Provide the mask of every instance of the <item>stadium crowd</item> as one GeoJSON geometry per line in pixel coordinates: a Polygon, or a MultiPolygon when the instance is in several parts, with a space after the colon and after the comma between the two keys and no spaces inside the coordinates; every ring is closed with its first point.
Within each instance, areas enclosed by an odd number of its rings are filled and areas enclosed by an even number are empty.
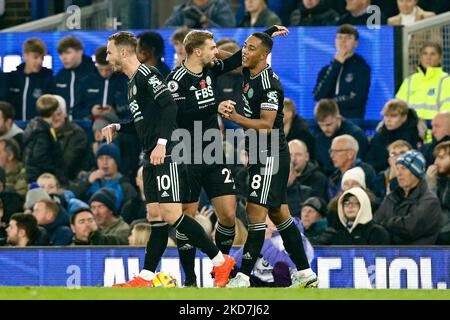
{"type": "MultiPolygon", "coordinates": [[[[369,136],[351,120],[364,118],[370,83],[370,65],[355,52],[360,34],[353,25],[366,24],[369,0],[347,0],[344,15],[335,1],[315,0],[290,1],[298,5],[290,14],[277,15],[264,0],[246,0],[241,20],[237,21],[227,2],[222,0],[193,0],[175,8],[164,26],[177,28],[170,39],[176,53],[175,65],[182,63],[185,55],[183,40],[191,28],[240,27],[260,27],[284,23],[291,26],[339,25],[336,35],[336,54],[318,75],[313,94],[315,99],[314,116],[319,129],[314,131],[296,110],[295,102],[287,97],[284,102],[284,132],[288,140],[291,159],[287,197],[290,210],[307,239],[314,245],[450,245],[450,76],[442,69],[443,49],[439,42],[422,42],[417,72],[405,79],[395,96],[380,110],[382,117],[373,136],[369,136]],[[431,131],[426,125],[431,120],[431,131]]],[[[106,46],[99,46],[95,52],[95,62],[83,52],[83,44],[76,37],[68,36],[60,40],[57,48],[63,67],[57,74],[41,65],[47,52],[45,43],[34,37],[23,43],[23,61],[14,72],[0,75],[0,244],[13,246],[118,245],[146,245],[151,229],[146,220],[140,148],[137,137],[131,134],[119,134],[112,144],[105,144],[101,131],[106,125],[130,119],[127,98],[127,77],[114,73],[106,58],[106,46]],[[18,122],[27,124],[23,129],[18,122]]],[[[140,62],[156,67],[165,78],[171,70],[163,61],[164,41],[158,33],[149,31],[138,35],[137,54],[140,62]]],[[[239,153],[242,163],[231,166],[236,186],[238,200],[235,245],[244,245],[247,222],[245,212],[247,183],[246,156],[239,153]]],[[[383,14],[382,23],[408,25],[436,14],[422,9],[416,0],[397,0],[399,14],[388,17],[383,14]]],[[[242,110],[242,76],[237,69],[220,77],[216,85],[218,98],[236,101],[236,110],[242,110]]],[[[206,196],[201,195],[197,219],[213,238],[216,220],[206,196]]],[[[240,49],[234,39],[221,39],[216,43],[220,49],[233,53],[240,49]]],[[[226,154],[236,153],[232,143],[224,141],[226,154]]],[[[237,127],[218,117],[222,129],[237,127]]],[[[271,239],[273,231],[269,227],[265,239],[271,239]]],[[[173,245],[176,240],[174,231],[168,242],[173,245]]],[[[276,250],[268,243],[263,250],[276,250]]]]}

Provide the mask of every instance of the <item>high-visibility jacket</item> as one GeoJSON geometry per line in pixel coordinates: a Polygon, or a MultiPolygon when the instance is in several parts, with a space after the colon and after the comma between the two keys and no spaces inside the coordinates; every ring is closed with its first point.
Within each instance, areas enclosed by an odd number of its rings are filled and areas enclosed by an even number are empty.
{"type": "MultiPolygon", "coordinates": [[[[414,108],[421,119],[431,120],[438,112],[443,111],[442,106],[445,99],[450,98],[450,81],[448,80],[442,81],[449,75],[441,69],[443,67],[428,67],[425,74],[421,67],[418,67],[418,72],[405,79],[397,93],[396,98],[401,99],[407,102],[410,108],[414,108]]],[[[449,100],[446,108],[449,110],[450,101],[449,100]]]]}
{"type": "Polygon", "coordinates": [[[450,113],[450,75],[448,76],[447,76],[441,80],[441,93],[439,99],[439,103],[440,111],[449,111],[450,113]]]}

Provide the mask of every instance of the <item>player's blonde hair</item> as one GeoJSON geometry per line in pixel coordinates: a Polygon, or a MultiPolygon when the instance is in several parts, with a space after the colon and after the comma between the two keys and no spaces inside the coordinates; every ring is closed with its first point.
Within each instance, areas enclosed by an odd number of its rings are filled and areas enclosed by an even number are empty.
{"type": "Polygon", "coordinates": [[[206,40],[210,39],[212,40],[214,39],[214,35],[210,31],[202,30],[193,30],[188,33],[184,39],[183,44],[184,44],[187,55],[191,55],[193,53],[194,49],[199,48],[203,46],[206,40]]]}

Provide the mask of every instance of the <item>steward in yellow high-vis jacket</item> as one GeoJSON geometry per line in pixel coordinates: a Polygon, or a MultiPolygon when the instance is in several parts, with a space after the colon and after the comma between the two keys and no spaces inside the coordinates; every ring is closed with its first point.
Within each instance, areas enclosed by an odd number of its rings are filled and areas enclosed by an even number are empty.
{"type": "Polygon", "coordinates": [[[405,79],[397,93],[396,98],[401,99],[407,102],[410,108],[415,109],[419,117],[423,119],[430,120],[438,113],[442,111],[450,110],[450,82],[449,75],[441,68],[442,54],[442,48],[439,43],[427,42],[422,46],[420,53],[420,64],[418,68],[418,72],[405,79]]]}

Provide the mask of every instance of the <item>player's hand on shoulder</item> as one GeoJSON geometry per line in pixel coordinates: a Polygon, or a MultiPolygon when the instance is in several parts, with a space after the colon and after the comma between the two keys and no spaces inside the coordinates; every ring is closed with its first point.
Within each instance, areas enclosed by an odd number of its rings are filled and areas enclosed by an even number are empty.
{"type": "Polygon", "coordinates": [[[117,129],[116,124],[110,124],[108,125],[102,129],[102,135],[106,140],[107,144],[111,143],[117,134],[117,129]]]}
{"type": "Polygon", "coordinates": [[[161,165],[164,163],[166,152],[166,146],[161,144],[157,144],[153,150],[150,155],[150,163],[153,165],[161,165]]]}
{"type": "Polygon", "coordinates": [[[272,38],[280,35],[283,36],[287,36],[289,32],[289,31],[286,27],[277,25],[273,25],[279,30],[277,31],[272,34],[272,38]]]}
{"type": "Polygon", "coordinates": [[[220,102],[220,103],[218,107],[218,113],[223,117],[227,119],[229,118],[229,116],[235,109],[236,102],[235,102],[231,100],[227,100],[220,102]]]}

